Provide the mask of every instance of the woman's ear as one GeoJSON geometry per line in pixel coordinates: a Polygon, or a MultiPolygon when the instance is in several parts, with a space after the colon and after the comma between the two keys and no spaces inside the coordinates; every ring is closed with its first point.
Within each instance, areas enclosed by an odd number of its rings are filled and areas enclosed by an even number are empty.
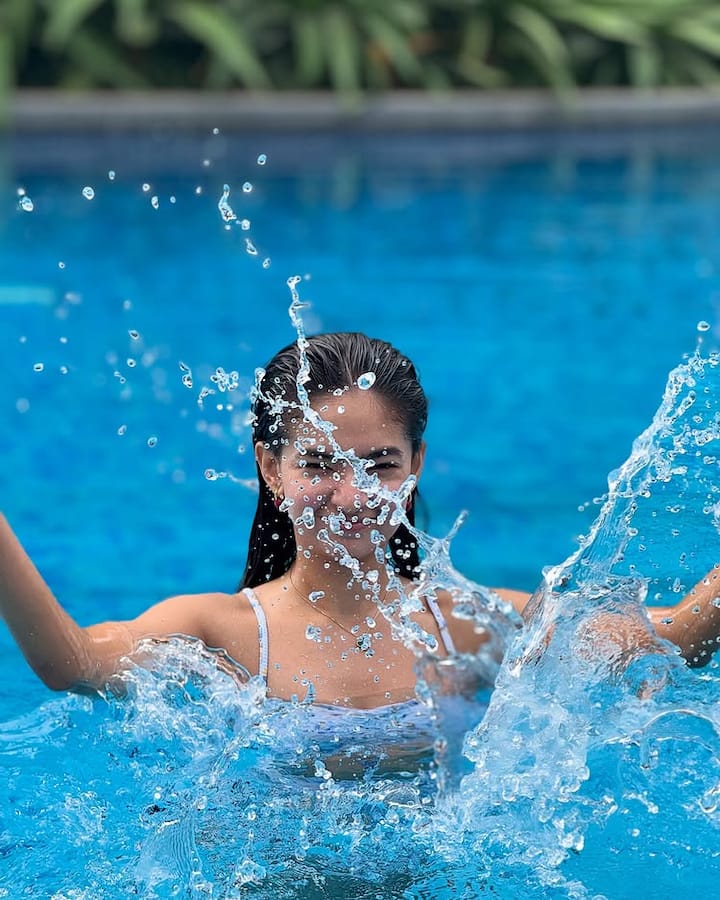
{"type": "Polygon", "coordinates": [[[279,462],[270,449],[265,446],[262,442],[255,443],[255,457],[262,479],[275,496],[280,490],[281,484],[279,469],[279,462]]]}
{"type": "Polygon", "coordinates": [[[416,477],[419,480],[424,465],[426,449],[426,444],[423,440],[417,452],[413,454],[411,468],[412,472],[416,477]]]}

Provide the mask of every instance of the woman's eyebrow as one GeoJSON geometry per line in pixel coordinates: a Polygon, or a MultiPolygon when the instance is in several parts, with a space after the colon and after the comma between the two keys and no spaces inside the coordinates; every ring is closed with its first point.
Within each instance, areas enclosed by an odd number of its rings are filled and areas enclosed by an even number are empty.
{"type": "Polygon", "coordinates": [[[399,447],[392,446],[373,449],[364,454],[361,454],[364,458],[374,460],[374,459],[391,457],[396,458],[400,458],[404,455],[402,450],[399,447]]]}
{"type": "MultiPolygon", "coordinates": [[[[389,446],[388,447],[372,448],[366,452],[362,453],[355,451],[360,459],[368,459],[373,461],[383,458],[393,458],[398,459],[404,456],[403,452],[399,447],[389,446]]],[[[335,454],[312,448],[308,448],[303,455],[308,458],[320,461],[331,461],[338,458],[335,454]]]]}

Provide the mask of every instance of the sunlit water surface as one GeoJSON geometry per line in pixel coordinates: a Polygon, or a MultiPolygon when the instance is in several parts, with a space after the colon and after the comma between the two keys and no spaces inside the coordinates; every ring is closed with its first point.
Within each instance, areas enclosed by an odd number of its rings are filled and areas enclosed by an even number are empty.
{"type": "MultiPolygon", "coordinates": [[[[131,615],[164,593],[233,588],[242,565],[246,525],[252,506],[246,400],[254,368],[295,335],[286,316],[288,275],[310,273],[302,285],[307,329],[359,328],[391,338],[417,360],[433,404],[426,492],[435,534],[445,534],[462,507],[471,515],[456,541],[455,563],[478,581],[533,589],[548,563],[543,606],[522,634],[501,625],[510,645],[497,685],[481,723],[443,694],[448,672],[422,666],[423,695],[451,740],[416,772],[384,773],[367,753],[382,756],[387,722],[320,739],[308,706],[267,702],[261,683],[232,676],[195,645],[175,643],[152,649],[153,667],[132,670],[126,698],[51,697],[32,679],[6,634],[3,638],[0,743],[0,893],[5,896],[100,897],[632,897],[652,889],[658,897],[713,892],[720,869],[716,839],[720,790],[717,670],[686,670],[669,646],[620,664],[583,636],[599,614],[643,622],[642,603],[676,600],[717,561],[720,365],[714,356],[718,169],[709,156],[644,155],[595,160],[557,155],[513,162],[483,160],[480,147],[458,167],[425,158],[414,168],[367,160],[342,145],[322,172],[272,171],[273,157],[216,152],[208,137],[185,177],[123,171],[123,153],[57,180],[21,167],[6,183],[1,265],[5,347],[4,508],[61,599],[81,621],[131,615]],[[333,775],[333,759],[347,747],[365,760],[366,777],[333,775]]],[[[444,556],[435,571],[449,583],[461,583],[444,556]]]]}

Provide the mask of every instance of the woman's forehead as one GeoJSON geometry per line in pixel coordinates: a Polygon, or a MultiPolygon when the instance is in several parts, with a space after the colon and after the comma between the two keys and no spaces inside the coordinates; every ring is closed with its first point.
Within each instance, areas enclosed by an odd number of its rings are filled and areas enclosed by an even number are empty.
{"type": "Polygon", "coordinates": [[[389,448],[403,448],[408,442],[404,429],[394,412],[384,400],[371,392],[356,389],[345,392],[339,396],[333,394],[315,395],[310,405],[321,421],[317,426],[301,410],[297,410],[290,419],[289,437],[298,442],[303,449],[314,448],[320,452],[333,450],[332,444],[333,440],[344,449],[353,449],[360,455],[361,448],[373,452],[389,448]],[[324,422],[333,427],[328,429],[329,433],[324,430],[324,422]]]}

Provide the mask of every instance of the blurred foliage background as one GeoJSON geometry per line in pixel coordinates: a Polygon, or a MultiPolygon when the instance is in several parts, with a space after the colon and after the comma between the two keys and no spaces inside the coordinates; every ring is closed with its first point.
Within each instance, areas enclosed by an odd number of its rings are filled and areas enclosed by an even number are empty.
{"type": "Polygon", "coordinates": [[[635,86],[714,85],[720,77],[720,4],[715,0],[0,0],[0,101],[18,87],[141,89],[145,88],[248,89],[328,89],[347,94],[395,88],[495,88],[548,86],[560,91],[575,86],[635,86]]]}

